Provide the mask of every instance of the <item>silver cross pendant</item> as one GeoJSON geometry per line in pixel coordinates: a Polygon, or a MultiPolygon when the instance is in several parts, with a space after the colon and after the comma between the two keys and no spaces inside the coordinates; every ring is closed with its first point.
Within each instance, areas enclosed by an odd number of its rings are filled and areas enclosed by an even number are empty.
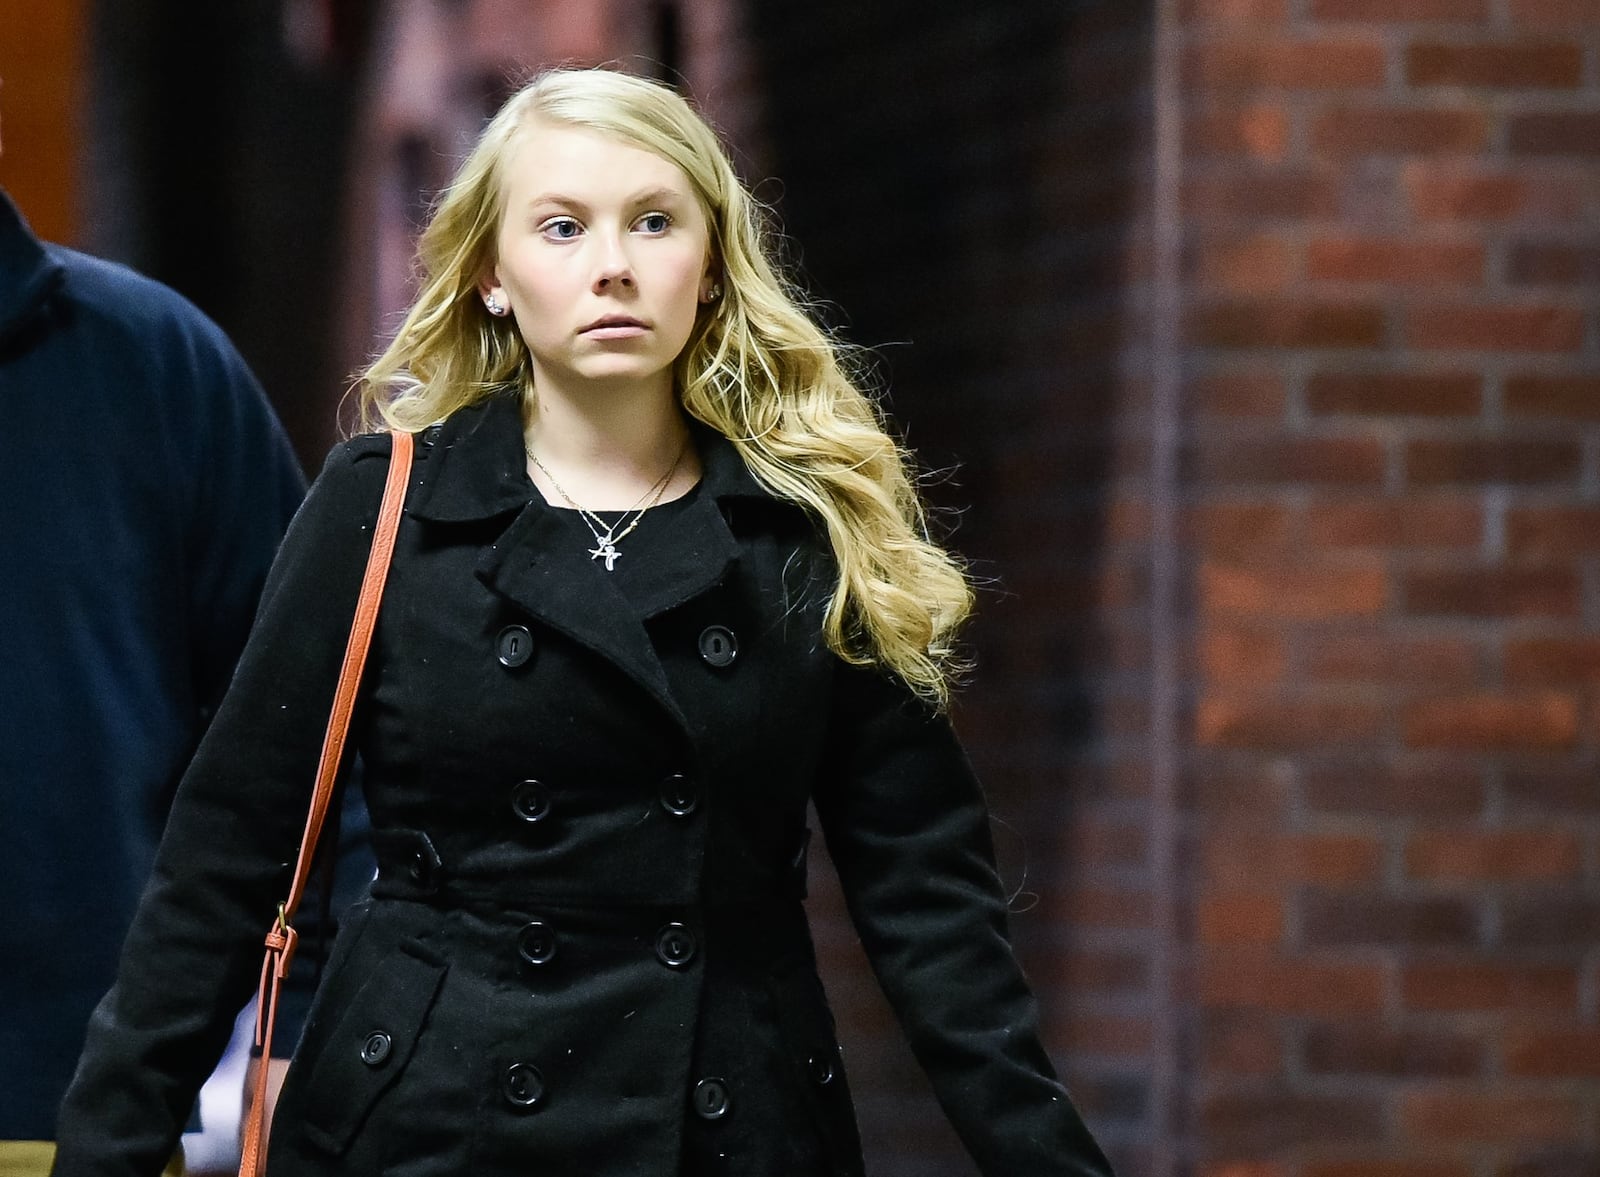
{"type": "Polygon", "coordinates": [[[597,548],[591,549],[589,553],[593,559],[604,560],[606,571],[611,572],[614,568],[615,562],[620,557],[620,553],[610,541],[602,540],[597,548]]]}

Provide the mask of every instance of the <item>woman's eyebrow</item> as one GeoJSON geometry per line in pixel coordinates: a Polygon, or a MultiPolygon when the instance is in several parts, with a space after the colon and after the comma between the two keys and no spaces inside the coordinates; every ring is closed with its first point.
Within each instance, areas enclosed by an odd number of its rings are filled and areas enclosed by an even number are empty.
{"type": "Polygon", "coordinates": [[[580,212],[588,212],[588,207],[584,202],[577,198],[558,193],[551,192],[538,194],[527,201],[527,207],[532,208],[547,204],[554,205],[580,212]]]}
{"type": "Polygon", "coordinates": [[[685,193],[673,187],[658,186],[643,190],[630,198],[629,203],[635,205],[671,200],[684,200],[689,199],[685,193]]]}
{"type": "MultiPolygon", "coordinates": [[[[638,191],[623,202],[630,207],[661,201],[684,201],[689,198],[683,191],[671,187],[657,186],[638,191]]],[[[555,205],[585,213],[591,211],[589,206],[583,199],[556,192],[537,194],[528,201],[527,207],[531,208],[547,204],[555,205]]]]}

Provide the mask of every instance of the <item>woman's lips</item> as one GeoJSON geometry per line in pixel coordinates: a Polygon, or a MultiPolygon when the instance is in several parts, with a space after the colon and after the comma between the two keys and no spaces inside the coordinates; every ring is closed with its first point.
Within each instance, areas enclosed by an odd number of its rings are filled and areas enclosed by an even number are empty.
{"type": "Polygon", "coordinates": [[[616,314],[603,316],[592,322],[580,331],[580,334],[593,338],[606,339],[619,339],[636,337],[645,333],[649,329],[644,322],[631,316],[616,314]]]}

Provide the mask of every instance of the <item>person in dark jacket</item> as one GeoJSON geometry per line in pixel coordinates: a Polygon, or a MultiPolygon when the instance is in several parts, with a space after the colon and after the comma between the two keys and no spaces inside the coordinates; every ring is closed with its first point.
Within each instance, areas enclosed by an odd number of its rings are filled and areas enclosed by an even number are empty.
{"type": "MultiPolygon", "coordinates": [[[[388,583],[353,723],[380,869],[369,900],[342,928],[278,1103],[265,1170],[274,1177],[387,1174],[808,1177],[863,1172],[856,1120],[803,909],[808,806],[813,803],[866,951],[943,1106],[985,1177],[1100,1177],[1111,1170],[1057,1078],[1039,1037],[1036,1006],[1009,945],[984,800],[943,709],[970,590],[957,562],[925,537],[906,461],[839,357],[772,268],[757,209],[709,127],[670,88],[607,70],[558,70],[523,87],[491,122],[437,206],[421,241],[422,290],[392,345],[365,374],[367,420],[421,435],[388,583]]],[[[236,677],[185,779],[114,987],[99,1007],[61,1118],[57,1177],[153,1175],[256,967],[294,853],[389,462],[390,437],[374,431],[331,452],[281,548],[236,677]]]]}
{"type": "Polygon", "coordinates": [[[112,983],[119,948],[147,879],[172,792],[244,644],[266,572],[305,487],[299,464],[259,384],[222,331],[177,292],[121,266],[36,239],[11,201],[0,191],[0,408],[17,453],[0,471],[0,775],[7,837],[0,878],[0,1173],[46,1172],[55,1119],[93,1007],[112,983]]]}

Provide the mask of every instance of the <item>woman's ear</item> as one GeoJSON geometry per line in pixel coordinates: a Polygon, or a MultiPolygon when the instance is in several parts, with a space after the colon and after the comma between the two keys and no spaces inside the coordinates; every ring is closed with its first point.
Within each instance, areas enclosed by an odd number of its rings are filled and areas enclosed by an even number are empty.
{"type": "Polygon", "coordinates": [[[478,282],[477,288],[487,310],[493,315],[501,317],[509,313],[510,307],[507,297],[495,271],[492,269],[485,272],[478,282]]]}
{"type": "Polygon", "coordinates": [[[698,303],[703,306],[716,301],[721,295],[721,263],[714,245],[708,244],[705,253],[705,260],[701,278],[698,285],[698,303]]]}
{"type": "Polygon", "coordinates": [[[708,263],[706,271],[700,282],[699,293],[699,302],[703,305],[708,305],[718,300],[722,294],[722,285],[720,279],[719,268],[714,260],[708,263]]]}

